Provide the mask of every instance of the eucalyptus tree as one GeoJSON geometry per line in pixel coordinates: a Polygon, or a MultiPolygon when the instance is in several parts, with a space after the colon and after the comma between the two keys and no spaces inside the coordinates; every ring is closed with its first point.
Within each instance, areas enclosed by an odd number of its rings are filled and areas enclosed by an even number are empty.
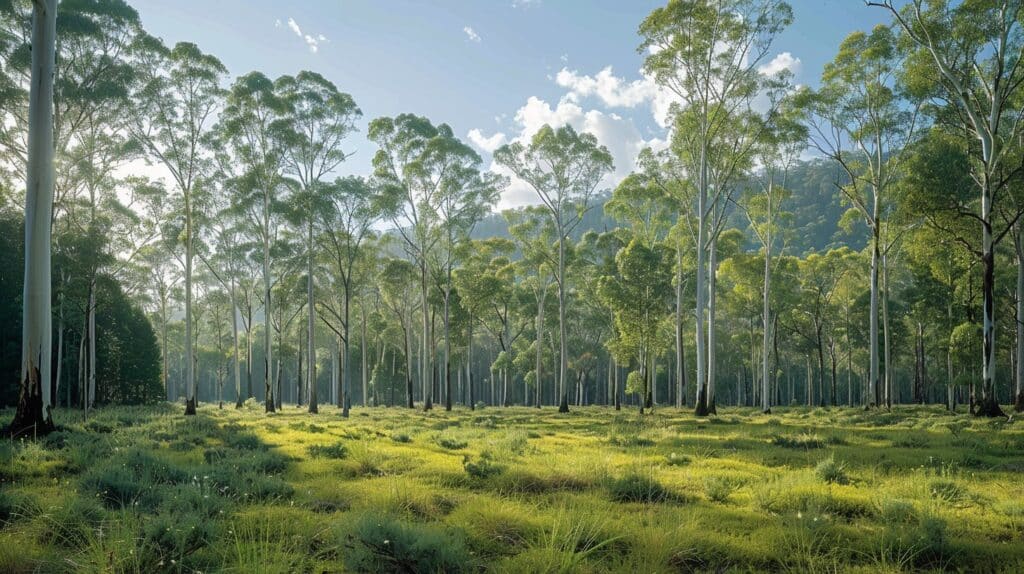
{"type": "Polygon", "coordinates": [[[246,256],[242,240],[243,234],[239,225],[244,223],[233,210],[228,198],[221,196],[215,203],[219,208],[213,219],[211,226],[213,231],[214,255],[203,258],[207,268],[226,293],[231,311],[232,351],[232,368],[236,397],[235,409],[241,408],[244,402],[241,380],[241,359],[239,345],[239,320],[242,310],[239,304],[239,284],[243,279],[243,262],[246,256]]]}
{"type": "MultiPolygon", "coordinates": [[[[310,341],[316,340],[314,332],[316,311],[314,299],[315,276],[314,269],[315,250],[314,231],[324,212],[330,209],[330,192],[324,189],[324,179],[344,162],[348,155],[343,149],[347,138],[355,129],[355,121],[361,117],[361,112],[350,95],[339,91],[335,85],[315,72],[303,71],[294,77],[286,76],[276,80],[276,88],[289,105],[285,136],[286,144],[284,157],[285,171],[296,180],[300,188],[296,196],[297,211],[307,228],[307,275],[309,279],[307,287],[307,335],[310,341]]],[[[310,380],[315,381],[316,356],[315,345],[309,344],[307,371],[310,380]]],[[[316,384],[312,384],[308,412],[317,413],[316,384]]]]}
{"type": "MultiPolygon", "coordinates": [[[[910,262],[927,267],[934,278],[944,286],[944,333],[941,338],[946,348],[946,407],[952,411],[956,408],[954,361],[955,350],[949,344],[954,330],[969,313],[970,307],[962,308],[963,302],[971,303],[965,293],[971,289],[972,268],[983,259],[976,243],[977,229],[975,216],[976,184],[971,174],[971,163],[962,137],[936,126],[926,132],[909,151],[904,175],[899,184],[901,217],[918,219],[923,224],[912,231],[907,242],[910,262]]],[[[973,391],[969,399],[972,413],[975,399],[973,391]]],[[[1018,353],[1022,348],[1024,341],[1018,341],[1018,353]]],[[[1018,266],[1018,277],[1023,270],[1018,266]]]]}
{"type": "Polygon", "coordinates": [[[771,302],[771,278],[773,273],[772,260],[775,245],[780,243],[780,254],[785,248],[784,227],[789,220],[782,206],[790,194],[786,187],[791,169],[806,145],[806,131],[791,114],[781,113],[769,119],[769,123],[761,133],[760,141],[755,144],[754,153],[759,167],[752,176],[753,184],[738,204],[749,222],[749,227],[762,248],[764,261],[761,316],[762,328],[761,373],[761,408],[764,413],[769,413],[771,409],[769,386],[770,377],[769,368],[772,317],[771,302]]]}
{"type": "Polygon", "coordinates": [[[134,48],[137,60],[135,69],[141,80],[130,97],[135,109],[129,128],[132,137],[144,150],[149,160],[162,166],[170,175],[175,187],[175,197],[183,224],[179,240],[184,249],[185,358],[186,414],[195,414],[195,374],[193,368],[193,322],[192,311],[193,289],[193,260],[198,240],[197,215],[209,190],[202,180],[213,172],[213,162],[207,141],[217,112],[222,103],[223,93],[220,84],[227,70],[218,59],[200,51],[196,45],[182,42],[169,49],[158,39],[141,34],[134,48]]]}
{"type": "Polygon", "coordinates": [[[267,335],[264,348],[265,358],[266,412],[273,412],[275,408],[272,380],[272,346],[269,334],[274,313],[272,287],[271,254],[277,239],[277,225],[284,210],[286,187],[282,171],[284,167],[287,142],[287,118],[290,111],[289,102],[276,90],[273,82],[259,72],[252,72],[238,78],[231,86],[218,130],[226,149],[230,150],[232,159],[220,161],[235,161],[241,171],[230,181],[236,210],[247,216],[251,224],[251,233],[260,244],[262,255],[262,267],[264,324],[267,335]]]}
{"type": "Polygon", "coordinates": [[[509,232],[521,256],[517,263],[520,268],[519,275],[524,277],[524,284],[532,293],[536,308],[534,349],[535,357],[533,376],[535,387],[534,407],[540,408],[542,403],[543,371],[543,337],[545,330],[545,312],[550,290],[555,281],[555,271],[558,267],[556,228],[545,207],[536,206],[504,211],[503,216],[508,225],[509,232]]]}
{"type": "Polygon", "coordinates": [[[501,191],[507,184],[507,178],[496,174],[481,172],[481,159],[471,148],[453,138],[440,152],[448,154],[451,158],[446,177],[439,186],[435,210],[439,227],[438,231],[442,236],[437,249],[429,255],[432,273],[443,303],[444,355],[444,367],[443,382],[445,390],[445,410],[450,411],[452,407],[451,394],[451,303],[453,288],[453,270],[459,258],[461,245],[468,241],[470,234],[478,221],[488,214],[497,201],[501,191]]]}
{"type": "Polygon", "coordinates": [[[360,283],[372,280],[372,275],[359,275],[360,268],[358,263],[367,256],[368,244],[375,237],[372,229],[380,216],[373,189],[367,181],[360,177],[353,176],[337,179],[323,186],[324,198],[328,203],[325,209],[319,210],[316,224],[321,253],[327,261],[327,273],[333,285],[341,288],[332,290],[333,297],[329,297],[317,302],[321,318],[340,340],[342,351],[342,365],[340,387],[337,391],[337,396],[344,413],[348,413],[351,382],[350,360],[351,304],[360,283]]]}
{"type": "Polygon", "coordinates": [[[822,75],[822,85],[817,92],[806,90],[796,98],[805,112],[810,146],[841,166],[846,182],[836,184],[843,196],[866,224],[871,235],[871,269],[869,277],[871,304],[869,316],[870,390],[874,406],[880,401],[879,334],[880,278],[886,239],[883,235],[893,200],[891,193],[906,155],[903,151],[916,135],[918,108],[897,85],[896,77],[902,67],[905,55],[900,52],[892,29],[879,25],[871,33],[855,32],[843,41],[837,55],[825,68],[822,75]]]}
{"type": "MultiPolygon", "coordinates": [[[[446,215],[454,216],[466,202],[461,200],[444,207],[461,196],[484,198],[488,184],[479,174],[480,157],[468,146],[457,138],[447,124],[434,125],[426,118],[403,113],[395,118],[383,117],[370,122],[368,137],[380,147],[373,159],[376,202],[384,216],[394,224],[407,253],[419,269],[422,322],[420,377],[424,392],[424,409],[432,409],[435,342],[431,321],[431,262],[440,257],[437,252],[446,248],[446,241],[449,236],[446,215]]],[[[489,203],[478,199],[477,204],[489,203]]]]}
{"type": "MultiPolygon", "coordinates": [[[[648,249],[658,248],[659,257],[663,254],[660,250],[672,226],[674,217],[678,212],[678,203],[654,177],[647,173],[648,165],[640,171],[627,176],[615,189],[610,200],[605,205],[605,211],[627,226],[628,234],[622,241],[628,247],[633,241],[638,242],[648,249]]],[[[649,383],[652,368],[658,348],[654,343],[654,334],[658,326],[654,324],[648,338],[639,345],[627,344],[627,348],[640,349],[646,354],[638,358],[642,365],[640,370],[646,389],[652,392],[641,395],[647,409],[653,406],[653,390],[649,383]]],[[[648,149],[644,151],[641,166],[653,160],[648,149]]],[[[622,275],[623,269],[616,259],[619,275],[624,282],[631,279],[622,275]]],[[[647,258],[646,254],[637,251],[628,257],[647,258]]],[[[619,320],[620,339],[625,328],[619,320]]],[[[606,298],[614,311],[613,299],[606,298]]]]}
{"type": "Polygon", "coordinates": [[[516,142],[500,147],[494,154],[494,160],[532,188],[546,209],[555,229],[558,244],[555,277],[557,286],[559,309],[559,412],[569,412],[566,382],[568,354],[567,344],[568,338],[566,319],[566,242],[587,211],[592,197],[603,179],[613,170],[613,159],[607,148],[599,144],[595,136],[588,133],[577,133],[570,125],[555,129],[546,124],[526,143],[516,142]]]}
{"type": "Polygon", "coordinates": [[[660,242],[648,243],[640,236],[634,236],[630,241],[616,256],[617,276],[605,276],[600,282],[600,295],[614,311],[617,338],[615,349],[625,358],[633,359],[641,383],[640,413],[653,405],[651,385],[653,372],[651,367],[657,332],[661,323],[670,314],[670,306],[672,271],[670,249],[660,242]]]}
{"type": "MultiPolygon", "coordinates": [[[[454,274],[453,286],[457,289],[460,304],[468,315],[470,336],[475,325],[479,324],[498,344],[499,352],[505,354],[506,359],[502,361],[504,368],[499,369],[506,392],[511,371],[510,366],[515,357],[513,346],[526,328],[522,321],[517,321],[518,299],[521,292],[516,280],[516,267],[510,256],[515,252],[513,241],[502,238],[468,241],[461,247],[463,264],[454,274]]],[[[472,341],[470,341],[468,359],[472,360],[472,341]]],[[[507,398],[509,393],[504,392],[503,396],[507,398]]]]}
{"type": "MultiPolygon", "coordinates": [[[[973,144],[967,146],[970,170],[979,200],[974,215],[981,227],[980,259],[983,265],[982,306],[982,393],[977,414],[985,416],[1003,416],[995,392],[996,360],[995,327],[995,249],[1013,225],[997,230],[1000,209],[1007,200],[1004,191],[1021,170],[1019,146],[1014,145],[1024,131],[1024,112],[1019,104],[1024,76],[1024,6],[1019,0],[986,0],[958,3],[918,0],[910,0],[899,7],[891,0],[867,0],[866,5],[880,7],[891,14],[904,39],[913,49],[907,61],[906,77],[911,90],[950,110],[947,122],[952,133],[964,135],[973,144]]],[[[1010,219],[1014,221],[1022,215],[1019,206],[1010,219]]]]}
{"type": "MultiPolygon", "coordinates": [[[[615,257],[631,238],[631,230],[627,228],[618,228],[604,232],[587,231],[574,247],[573,263],[570,268],[573,275],[574,295],[579,302],[570,318],[570,340],[575,353],[571,363],[576,366],[578,387],[584,387],[590,370],[601,372],[601,358],[607,357],[608,361],[604,364],[607,381],[605,404],[610,406],[614,403],[617,392],[614,376],[614,356],[608,351],[609,345],[615,334],[614,310],[601,296],[601,284],[604,277],[618,275],[615,257]]],[[[606,202],[605,211],[610,211],[606,202]]],[[[652,392],[652,401],[656,398],[652,392]]],[[[592,402],[598,399],[594,396],[592,402]]]]}
{"type": "Polygon", "coordinates": [[[713,356],[713,343],[705,347],[704,324],[708,314],[708,335],[714,337],[713,306],[709,305],[715,258],[714,248],[728,202],[725,196],[733,188],[724,182],[736,175],[736,167],[744,158],[746,145],[736,148],[735,130],[737,118],[751,107],[753,98],[761,91],[765,79],[758,70],[769,53],[774,39],[792,20],[792,9],[782,0],[671,0],[667,6],[654,10],[640,25],[641,49],[648,51],[643,68],[658,85],[678,98],[677,126],[673,134],[673,150],[683,162],[695,196],[693,210],[697,228],[693,234],[696,248],[696,359],[698,386],[696,412],[701,416],[713,410],[713,370],[709,366],[713,356]]]}
{"type": "Polygon", "coordinates": [[[22,363],[18,404],[14,419],[10,427],[12,435],[46,433],[54,429],[51,415],[50,378],[51,350],[51,251],[50,242],[54,179],[53,142],[53,82],[57,1],[53,0],[37,0],[34,4],[32,42],[32,80],[29,97],[27,161],[25,211],[25,256],[23,310],[22,363]]]}
{"type": "Polygon", "coordinates": [[[413,382],[415,346],[414,341],[414,317],[420,301],[414,294],[418,277],[415,265],[403,259],[397,258],[387,258],[381,262],[378,277],[381,288],[381,301],[396,320],[402,335],[403,356],[405,361],[405,374],[406,408],[414,408],[414,387],[413,382]]]}
{"type": "Polygon", "coordinates": [[[145,293],[152,306],[151,317],[157,328],[162,358],[161,380],[166,392],[165,398],[169,401],[174,401],[173,389],[169,384],[169,326],[171,322],[172,303],[181,296],[177,292],[180,288],[180,269],[173,264],[171,254],[159,244],[147,246],[140,254],[140,270],[144,278],[145,293]]]}

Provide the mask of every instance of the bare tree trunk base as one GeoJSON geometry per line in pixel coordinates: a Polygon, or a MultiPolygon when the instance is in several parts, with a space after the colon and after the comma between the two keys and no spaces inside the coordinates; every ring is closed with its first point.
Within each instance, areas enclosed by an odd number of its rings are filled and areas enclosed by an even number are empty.
{"type": "Polygon", "coordinates": [[[979,417],[988,417],[992,418],[999,417],[1005,417],[1007,416],[1003,411],[997,401],[992,397],[987,397],[978,403],[976,412],[974,414],[979,417]]]}
{"type": "Polygon", "coordinates": [[[191,416],[196,415],[196,399],[193,397],[192,399],[186,400],[185,409],[185,416],[191,416]]]}
{"type": "Polygon", "coordinates": [[[244,404],[240,397],[236,400],[235,407],[235,409],[242,409],[244,404]]]}
{"type": "Polygon", "coordinates": [[[771,408],[767,408],[762,411],[763,414],[770,415],[772,412],[771,408]]]}
{"type": "Polygon", "coordinates": [[[560,413],[568,413],[569,411],[567,396],[566,394],[563,394],[560,403],[558,411],[560,413]]]}
{"type": "Polygon", "coordinates": [[[1019,393],[1016,397],[1014,408],[1014,411],[1019,413],[1024,411],[1024,393],[1019,393]]]}
{"type": "Polygon", "coordinates": [[[265,402],[265,412],[268,413],[272,413],[276,411],[274,402],[272,398],[268,398],[265,402]]]}
{"type": "Polygon", "coordinates": [[[314,404],[310,404],[308,409],[308,413],[313,414],[319,414],[318,405],[314,404]]]}
{"type": "Polygon", "coordinates": [[[710,415],[710,410],[707,401],[707,385],[705,384],[699,390],[694,410],[694,414],[699,417],[704,417],[710,415]]]}
{"type": "Polygon", "coordinates": [[[433,409],[433,404],[431,399],[432,398],[428,396],[424,404],[424,412],[429,411],[433,409]]]}
{"type": "Polygon", "coordinates": [[[42,414],[42,397],[38,394],[23,393],[20,398],[14,419],[2,434],[14,438],[30,438],[45,435],[55,430],[48,408],[46,418],[42,414]]]}
{"type": "Polygon", "coordinates": [[[712,399],[709,409],[709,414],[713,415],[717,415],[717,401],[714,399],[712,399]]]}

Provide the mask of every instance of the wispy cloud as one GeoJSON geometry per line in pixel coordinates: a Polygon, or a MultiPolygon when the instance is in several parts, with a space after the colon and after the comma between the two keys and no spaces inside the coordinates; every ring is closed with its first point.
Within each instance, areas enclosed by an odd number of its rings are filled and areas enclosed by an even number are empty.
{"type": "Polygon", "coordinates": [[[467,36],[469,40],[476,43],[480,43],[482,39],[481,39],[480,35],[471,27],[467,26],[462,29],[467,36]]]}
{"type": "MultiPolygon", "coordinates": [[[[322,34],[312,35],[304,32],[299,25],[293,18],[289,17],[286,24],[289,30],[302,40],[307,46],[310,52],[316,54],[319,50],[321,44],[329,41],[327,37],[322,34]]],[[[275,22],[275,27],[280,28],[284,26],[281,20],[278,18],[275,22]]]]}

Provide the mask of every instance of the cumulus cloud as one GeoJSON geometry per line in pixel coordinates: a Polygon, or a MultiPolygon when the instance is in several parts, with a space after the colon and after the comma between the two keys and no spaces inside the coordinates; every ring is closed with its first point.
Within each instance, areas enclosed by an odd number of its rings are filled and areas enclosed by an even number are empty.
{"type": "Polygon", "coordinates": [[[476,43],[481,43],[481,37],[472,27],[466,26],[463,29],[463,30],[469,40],[476,43]]]}
{"type": "MultiPolygon", "coordinates": [[[[288,29],[303,41],[307,46],[310,52],[316,54],[319,50],[320,44],[328,42],[328,38],[322,34],[312,35],[304,32],[299,25],[292,17],[287,18],[287,25],[288,29]]],[[[281,28],[283,25],[280,19],[275,20],[275,27],[281,28]]]]}
{"type": "Polygon", "coordinates": [[[800,59],[795,57],[789,52],[782,52],[774,57],[772,60],[758,68],[759,73],[770,76],[778,73],[784,70],[787,70],[795,75],[799,73],[802,64],[800,59]]]}
{"type": "Polygon", "coordinates": [[[507,143],[507,136],[501,132],[496,133],[490,136],[485,136],[481,130],[474,128],[469,131],[467,136],[471,143],[480,149],[488,153],[492,153],[498,148],[507,143]]]}
{"type": "MultiPolygon", "coordinates": [[[[501,145],[510,141],[528,142],[545,124],[556,128],[568,125],[579,131],[593,134],[601,145],[606,146],[614,159],[615,169],[599,186],[605,188],[613,187],[634,168],[637,156],[644,147],[651,146],[657,149],[665,146],[665,140],[654,138],[649,140],[644,138],[632,119],[624,117],[616,113],[594,109],[585,109],[570,91],[553,104],[533,95],[514,113],[513,120],[517,131],[512,137],[501,131],[488,137],[479,129],[470,130],[467,137],[477,147],[489,153],[501,145]]],[[[536,192],[525,183],[511,176],[509,172],[493,162],[489,170],[511,177],[510,185],[502,195],[499,208],[504,209],[537,203],[536,192]]]]}
{"type": "Polygon", "coordinates": [[[671,103],[679,99],[675,94],[658,86],[652,77],[645,75],[635,80],[627,80],[614,74],[612,67],[608,65],[594,76],[582,74],[564,67],[553,79],[560,86],[569,89],[569,96],[577,100],[588,98],[597,98],[604,106],[614,108],[632,108],[642,105],[647,105],[659,127],[668,128],[668,117],[671,103]]]}
{"type": "Polygon", "coordinates": [[[555,80],[558,85],[569,89],[571,94],[582,96],[596,96],[608,106],[632,108],[651,99],[656,88],[653,82],[643,79],[627,82],[613,74],[612,67],[608,65],[594,76],[582,75],[576,71],[565,68],[558,72],[555,80]]]}

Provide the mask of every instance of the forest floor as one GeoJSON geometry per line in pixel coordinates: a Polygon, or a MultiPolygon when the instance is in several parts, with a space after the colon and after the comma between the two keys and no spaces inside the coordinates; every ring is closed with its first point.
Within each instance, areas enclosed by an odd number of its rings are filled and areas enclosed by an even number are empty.
{"type": "Polygon", "coordinates": [[[42,440],[0,443],[0,572],[480,572],[890,572],[919,571],[1023,572],[1024,560],[1024,424],[947,414],[939,408],[909,407],[870,413],[853,409],[780,409],[769,417],[748,409],[722,409],[718,417],[703,419],[665,407],[645,416],[601,407],[578,408],[568,415],[528,408],[432,411],[354,408],[348,420],[332,405],[313,416],[291,405],[270,416],[252,401],[241,410],[205,405],[187,420],[176,406],[100,409],[84,421],[80,413],[58,413],[59,431],[42,440]]]}

